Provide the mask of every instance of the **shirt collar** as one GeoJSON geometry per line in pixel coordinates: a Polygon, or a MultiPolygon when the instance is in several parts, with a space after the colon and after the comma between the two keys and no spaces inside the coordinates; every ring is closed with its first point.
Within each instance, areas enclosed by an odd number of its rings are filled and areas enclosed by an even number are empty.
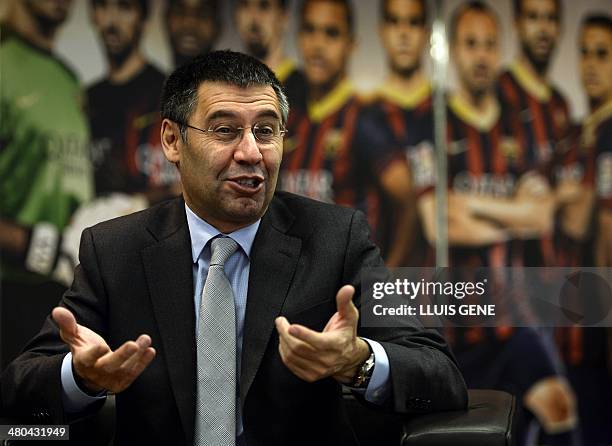
{"type": "MultiPolygon", "coordinates": [[[[208,242],[213,238],[222,233],[220,231],[198,216],[185,203],[187,221],[191,239],[192,257],[194,263],[196,263],[202,251],[208,242]]],[[[250,225],[225,235],[230,236],[233,240],[237,242],[244,252],[249,258],[254,239],[261,221],[259,218],[257,221],[250,225]]]]}

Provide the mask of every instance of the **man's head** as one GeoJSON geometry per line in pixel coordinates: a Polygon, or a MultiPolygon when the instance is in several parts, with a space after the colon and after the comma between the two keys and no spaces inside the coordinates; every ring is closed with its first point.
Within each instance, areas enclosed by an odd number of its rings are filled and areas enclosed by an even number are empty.
{"type": "Polygon", "coordinates": [[[167,0],[167,6],[165,16],[166,26],[173,55],[175,66],[180,66],[194,57],[211,51],[220,33],[220,25],[221,21],[219,4],[218,0],[167,0]]]}
{"type": "Polygon", "coordinates": [[[391,70],[403,77],[408,77],[421,66],[421,58],[428,34],[428,30],[426,26],[427,19],[426,0],[382,0],[381,5],[381,23],[379,31],[382,42],[387,54],[391,70]]]}
{"type": "Polygon", "coordinates": [[[91,19],[102,39],[107,56],[112,62],[120,64],[138,48],[149,10],[148,0],[91,0],[91,19]]]}
{"type": "Polygon", "coordinates": [[[249,54],[261,60],[265,60],[273,48],[280,46],[287,23],[288,17],[286,0],[237,0],[236,2],[234,14],[240,37],[246,48],[249,54]]]}
{"type": "Polygon", "coordinates": [[[22,4],[25,12],[33,18],[41,32],[45,34],[53,33],[66,19],[72,4],[72,0],[22,0],[22,4]]]}
{"type": "Polygon", "coordinates": [[[591,15],[585,18],[582,23],[579,41],[581,56],[581,72],[583,84],[586,92],[589,98],[592,103],[602,103],[612,99],[612,17],[602,14],[600,15],[591,15]]]}
{"type": "Polygon", "coordinates": [[[515,21],[522,53],[531,63],[539,73],[544,74],[548,67],[556,44],[560,34],[560,27],[561,9],[560,0],[514,0],[514,9],[515,21]]]}
{"type": "Polygon", "coordinates": [[[325,90],[330,88],[345,75],[349,58],[354,42],[353,15],[351,6],[348,0],[305,0],[301,9],[299,37],[299,45],[304,61],[304,71],[309,84],[325,90]]]}
{"type": "Polygon", "coordinates": [[[499,67],[500,58],[498,30],[498,18],[492,9],[482,2],[475,1],[461,5],[456,9],[451,19],[450,28],[450,36],[451,52],[458,75],[459,81],[464,89],[474,96],[480,96],[492,90],[499,67]]]}
{"type": "Polygon", "coordinates": [[[166,81],[161,100],[162,129],[161,138],[166,158],[180,169],[185,201],[197,214],[222,231],[228,232],[252,223],[262,216],[272,198],[276,185],[283,150],[282,135],[289,111],[287,99],[278,80],[267,66],[253,57],[230,51],[215,51],[196,58],[174,71],[166,81]]]}

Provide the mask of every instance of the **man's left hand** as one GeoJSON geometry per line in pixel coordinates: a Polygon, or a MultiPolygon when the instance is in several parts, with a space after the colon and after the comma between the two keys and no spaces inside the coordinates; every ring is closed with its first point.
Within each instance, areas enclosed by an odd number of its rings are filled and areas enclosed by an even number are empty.
{"type": "Polygon", "coordinates": [[[357,336],[357,326],[359,313],[352,300],[355,290],[352,285],[345,285],[338,292],[336,297],[337,311],[330,319],[321,333],[298,324],[292,324],[284,317],[278,317],[275,322],[279,337],[279,350],[282,361],[296,376],[308,382],[314,382],[323,378],[332,377],[342,384],[350,384],[353,380],[362,364],[366,361],[370,354],[368,343],[357,336]]]}

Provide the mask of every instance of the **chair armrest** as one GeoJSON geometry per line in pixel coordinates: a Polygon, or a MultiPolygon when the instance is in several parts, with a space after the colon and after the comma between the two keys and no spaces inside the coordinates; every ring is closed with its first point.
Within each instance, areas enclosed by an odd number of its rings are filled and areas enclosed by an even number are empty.
{"type": "Polygon", "coordinates": [[[436,413],[418,416],[404,422],[404,435],[402,441],[402,446],[445,446],[451,444],[455,446],[513,446],[513,421],[515,409],[514,397],[505,392],[490,390],[468,390],[469,400],[468,410],[436,413]]]}

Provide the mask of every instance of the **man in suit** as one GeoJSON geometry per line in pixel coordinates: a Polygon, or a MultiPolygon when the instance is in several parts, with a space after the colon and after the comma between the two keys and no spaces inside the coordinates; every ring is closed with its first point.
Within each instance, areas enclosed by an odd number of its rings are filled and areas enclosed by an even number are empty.
{"type": "Polygon", "coordinates": [[[383,265],[377,250],[370,242],[363,214],[286,193],[275,193],[289,104],[276,77],[262,62],[237,52],[223,51],[200,56],[174,72],[167,80],[162,97],[162,143],[166,157],[180,169],[184,196],[136,214],[106,222],[84,231],[75,281],[41,331],[2,376],[3,405],[13,414],[46,413],[50,422],[64,422],[97,410],[108,390],[116,393],[117,444],[163,443],[199,445],[356,444],[342,407],[341,384],[349,385],[368,402],[396,412],[411,413],[464,408],[467,401],[465,384],[442,338],[434,331],[426,330],[415,320],[407,319],[401,330],[358,326],[360,278],[363,268],[383,265]],[[221,303],[229,307],[211,317],[221,303]]]}

